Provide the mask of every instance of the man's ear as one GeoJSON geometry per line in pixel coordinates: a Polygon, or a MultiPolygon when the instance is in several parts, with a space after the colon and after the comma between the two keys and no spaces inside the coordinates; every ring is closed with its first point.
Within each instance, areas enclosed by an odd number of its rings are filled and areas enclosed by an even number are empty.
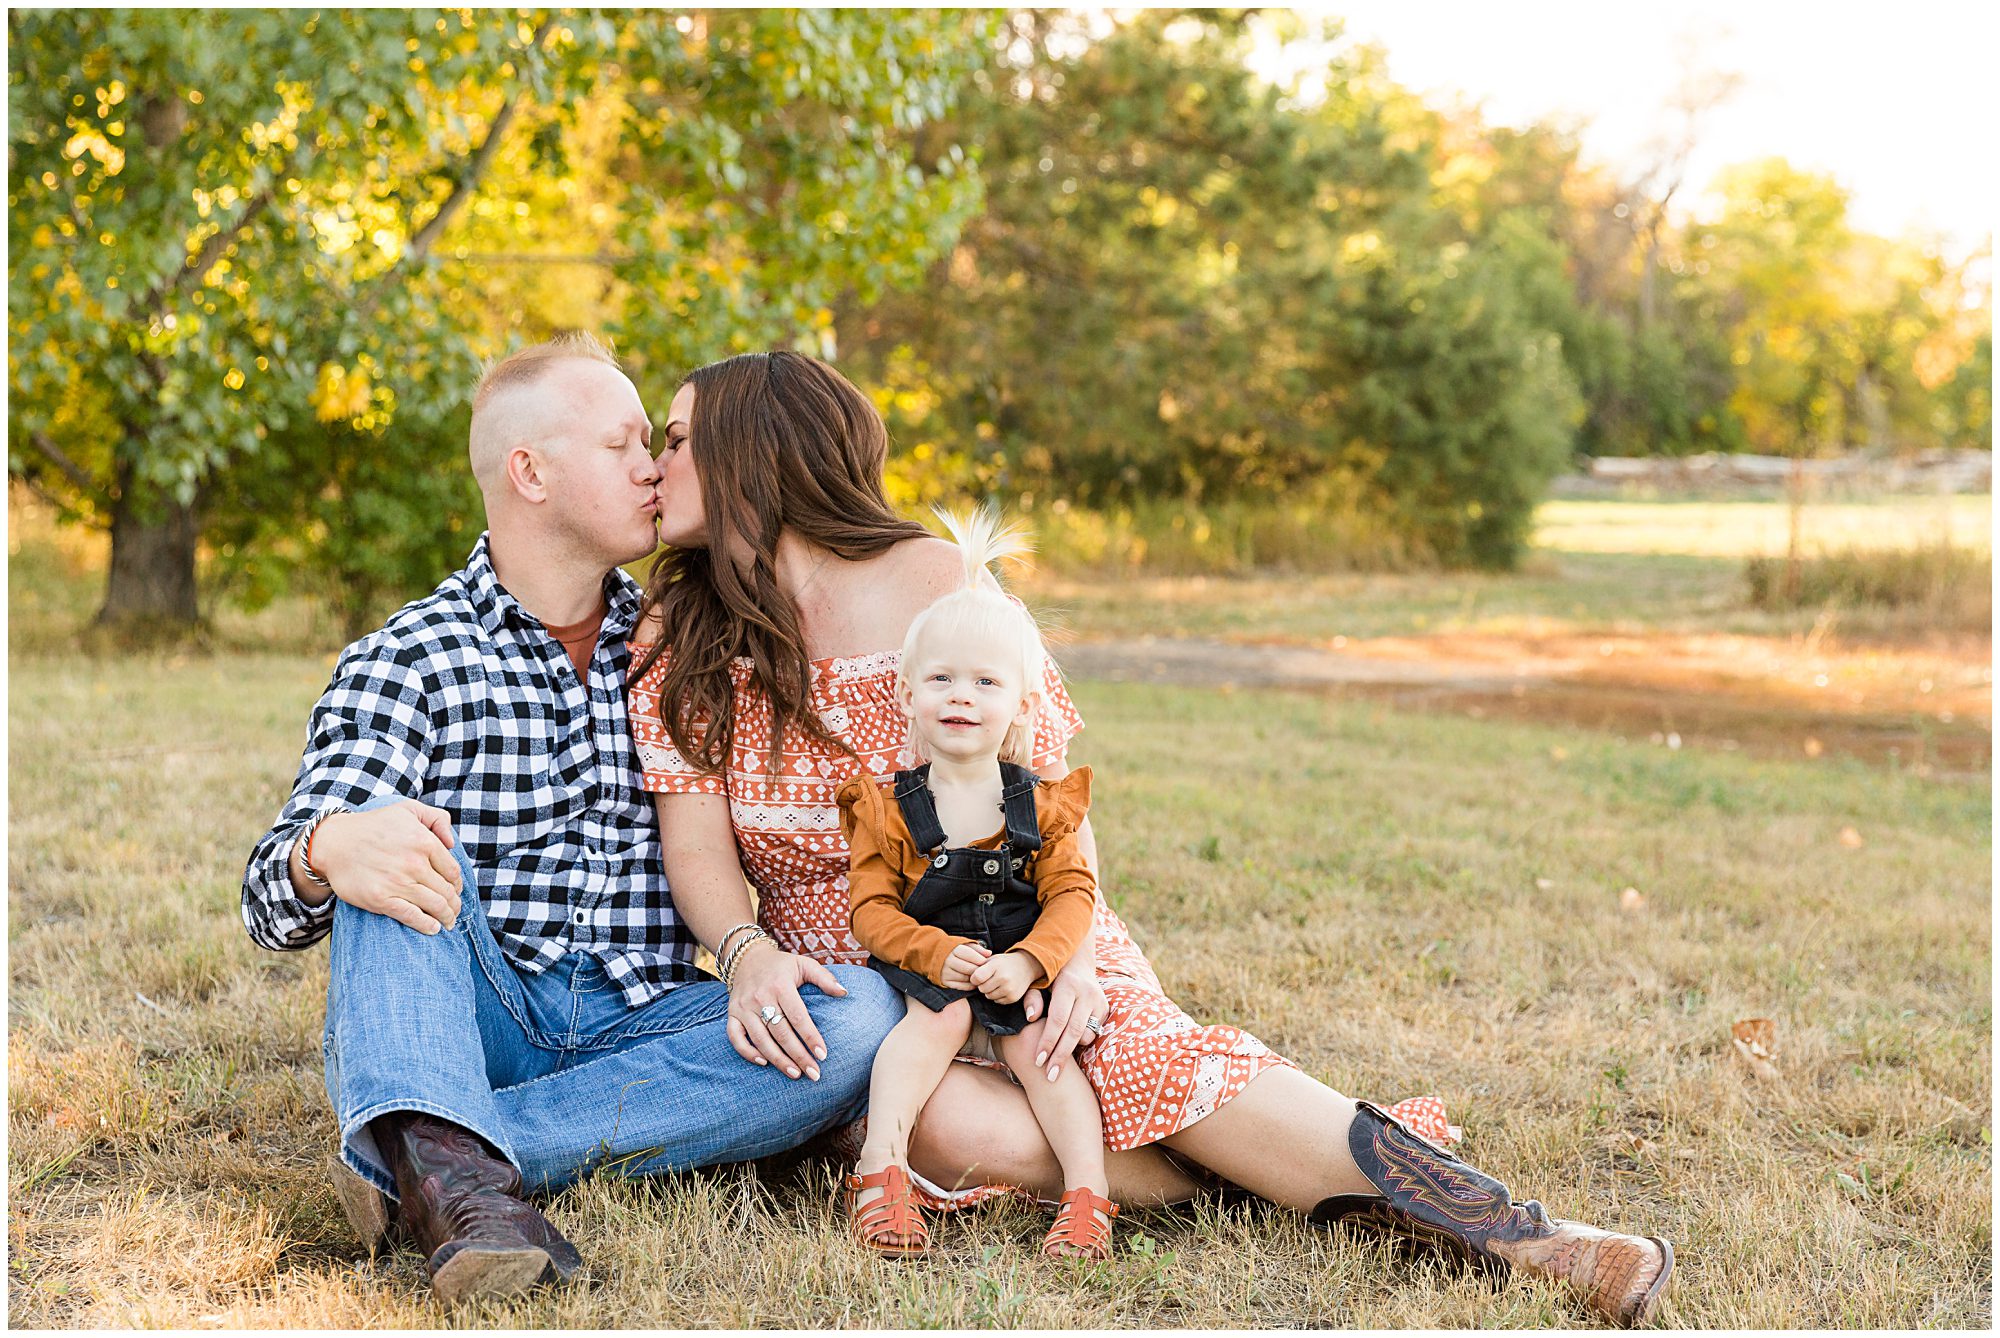
{"type": "Polygon", "coordinates": [[[509,483],[515,492],[525,500],[536,503],[545,502],[548,497],[548,481],[546,475],[546,461],[530,447],[523,445],[510,450],[506,459],[506,470],[509,483]]]}

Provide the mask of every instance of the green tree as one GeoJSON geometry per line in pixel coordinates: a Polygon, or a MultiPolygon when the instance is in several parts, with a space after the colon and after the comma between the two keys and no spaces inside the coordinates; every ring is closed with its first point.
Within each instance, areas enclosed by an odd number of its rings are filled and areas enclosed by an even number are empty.
{"type": "Polygon", "coordinates": [[[1562,286],[1561,256],[1528,240],[1524,226],[1474,226],[1440,205],[1437,123],[1365,56],[1340,58],[1324,71],[1324,99],[1296,99],[1247,70],[1248,22],[1216,11],[1143,12],[1092,41],[1069,15],[1016,14],[1007,57],[976,76],[957,125],[981,144],[988,206],[920,293],[847,314],[845,349],[883,390],[899,439],[915,454],[956,461],[964,482],[1106,505],[1159,496],[1201,499],[1317,492],[1394,517],[1417,547],[1447,561],[1508,564],[1520,548],[1530,507],[1567,452],[1578,405],[1556,338],[1539,321],[1536,293],[1562,286]]]}
{"type": "Polygon", "coordinates": [[[302,568],[342,595],[350,623],[462,551],[473,502],[455,457],[479,356],[579,317],[611,328],[644,376],[752,344],[818,339],[839,292],[871,293],[916,275],[978,201],[978,183],[952,142],[917,160],[917,132],[941,115],[984,45],[989,19],[949,13],[429,11],[11,11],[10,473],[59,499],[68,518],[111,530],[113,555],[102,621],[192,623],[198,541],[215,542],[240,590],[253,596],[302,568]]]}

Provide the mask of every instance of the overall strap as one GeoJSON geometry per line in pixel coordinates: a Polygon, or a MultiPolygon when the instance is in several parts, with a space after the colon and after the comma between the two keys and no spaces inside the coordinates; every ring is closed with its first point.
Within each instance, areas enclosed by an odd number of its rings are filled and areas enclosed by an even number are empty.
{"type": "Polygon", "coordinates": [[[928,855],[942,849],[946,842],[946,835],[938,818],[934,801],[927,784],[929,769],[927,765],[918,769],[898,772],[895,779],[895,797],[906,826],[918,849],[928,855]]]}
{"type": "Polygon", "coordinates": [[[1001,766],[1007,847],[1017,855],[1037,852],[1043,844],[1034,800],[1038,779],[1035,773],[1011,763],[1003,762],[1001,766]]]}

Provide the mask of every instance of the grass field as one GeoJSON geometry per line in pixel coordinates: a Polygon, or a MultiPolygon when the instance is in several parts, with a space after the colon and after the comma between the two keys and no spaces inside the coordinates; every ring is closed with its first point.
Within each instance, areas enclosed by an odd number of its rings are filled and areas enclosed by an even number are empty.
{"type": "MultiPolygon", "coordinates": [[[[1681,1263],[1661,1320],[1674,1327],[1986,1327],[1991,1319],[1991,788],[1987,779],[1940,781],[1853,764],[1660,749],[1583,730],[1422,714],[1315,696],[1079,682],[1075,694],[1091,724],[1072,755],[1100,772],[1097,820],[1109,894],[1190,1012],[1244,1024],[1342,1090],[1383,1099],[1435,1091],[1466,1130],[1465,1155],[1562,1214],[1672,1237],[1681,1263]],[[1752,1016],[1776,1021],[1778,1077],[1758,1078],[1732,1053],[1730,1023],[1752,1016]]],[[[443,1323],[411,1254],[365,1262],[320,1170],[334,1136],[318,1073],[325,953],[260,953],[242,935],[236,896],[243,858],[282,800],[333,648],[304,627],[232,622],[220,653],[90,658],[66,648],[75,613],[88,608],[93,555],[17,525],[11,570],[9,1303],[15,1326],[428,1326],[443,1323]]],[[[1544,1327],[1585,1322],[1553,1289],[1519,1281],[1499,1293],[1367,1242],[1312,1233],[1281,1212],[1198,1204],[1124,1218],[1108,1265],[1048,1267],[1034,1257],[1043,1219],[1010,1206],[946,1222],[936,1260],[891,1266],[848,1244],[833,1206],[833,1167],[798,1159],[655,1182],[595,1179],[559,1195],[550,1209],[606,1282],[455,1317],[499,1326],[1544,1327]]],[[[1402,633],[1423,609],[1456,609],[1451,578],[1414,578],[1353,614],[1402,633]]],[[[1624,587],[1643,626],[1671,618],[1634,591],[1678,592],[1671,555],[1626,553],[1653,583],[1624,587]]],[[[1480,598],[1547,608],[1492,577],[1480,598]]],[[[1559,571],[1525,578],[1596,601],[1559,571]]],[[[1233,606],[1207,615],[1254,632],[1253,615],[1233,606]]]]}
{"type": "MultiPolygon", "coordinates": [[[[1554,500],[1539,509],[1535,544],[1520,573],[1289,573],[1241,577],[1027,577],[1039,601],[1077,633],[1095,637],[1149,635],[1314,640],[1460,632],[1644,631],[1789,636],[1807,633],[1827,610],[1763,611],[1748,605],[1744,559],[1785,553],[1786,507],[1772,502],[1633,502],[1554,500]]],[[[1963,496],[1817,505],[1806,509],[1805,552],[1911,545],[1942,540],[1990,553],[1992,498],[1963,496]]],[[[1895,610],[1835,609],[1843,636],[1866,640],[1924,641],[1937,629],[1895,610]]]]}

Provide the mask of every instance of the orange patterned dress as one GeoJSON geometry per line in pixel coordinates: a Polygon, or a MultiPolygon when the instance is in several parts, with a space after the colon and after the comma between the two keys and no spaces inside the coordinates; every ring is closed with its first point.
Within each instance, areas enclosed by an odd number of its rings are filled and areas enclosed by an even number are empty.
{"type": "MultiPolygon", "coordinates": [[[[745,874],[758,893],[758,918],[783,948],[828,963],[866,964],[867,954],[849,932],[848,846],[841,831],[834,790],[859,769],[853,761],[789,730],[775,775],[767,768],[773,716],[768,700],[752,684],[749,660],[734,665],[734,740],[722,775],[701,775],[673,746],[661,722],[658,691],[666,671],[665,657],[627,691],[630,722],[646,791],[726,796],[745,874]]],[[[1267,1068],[1294,1066],[1240,1027],[1197,1023],[1173,1004],[1122,922],[1100,896],[1095,913],[1096,974],[1110,1004],[1101,1036],[1078,1052],[1078,1060],[1100,1101],[1107,1147],[1122,1151],[1155,1142],[1213,1113],[1267,1068]]],[[[852,746],[869,775],[882,779],[917,763],[907,751],[907,720],[895,695],[899,651],[813,662],[812,698],[826,729],[852,746]]],[[[1051,664],[1034,745],[1034,768],[1060,760],[1083,723],[1051,664]]],[[[1455,1136],[1435,1098],[1421,1098],[1389,1108],[1422,1135],[1446,1143],[1455,1136]]],[[[631,663],[638,664],[650,646],[634,642],[631,663]]]]}

